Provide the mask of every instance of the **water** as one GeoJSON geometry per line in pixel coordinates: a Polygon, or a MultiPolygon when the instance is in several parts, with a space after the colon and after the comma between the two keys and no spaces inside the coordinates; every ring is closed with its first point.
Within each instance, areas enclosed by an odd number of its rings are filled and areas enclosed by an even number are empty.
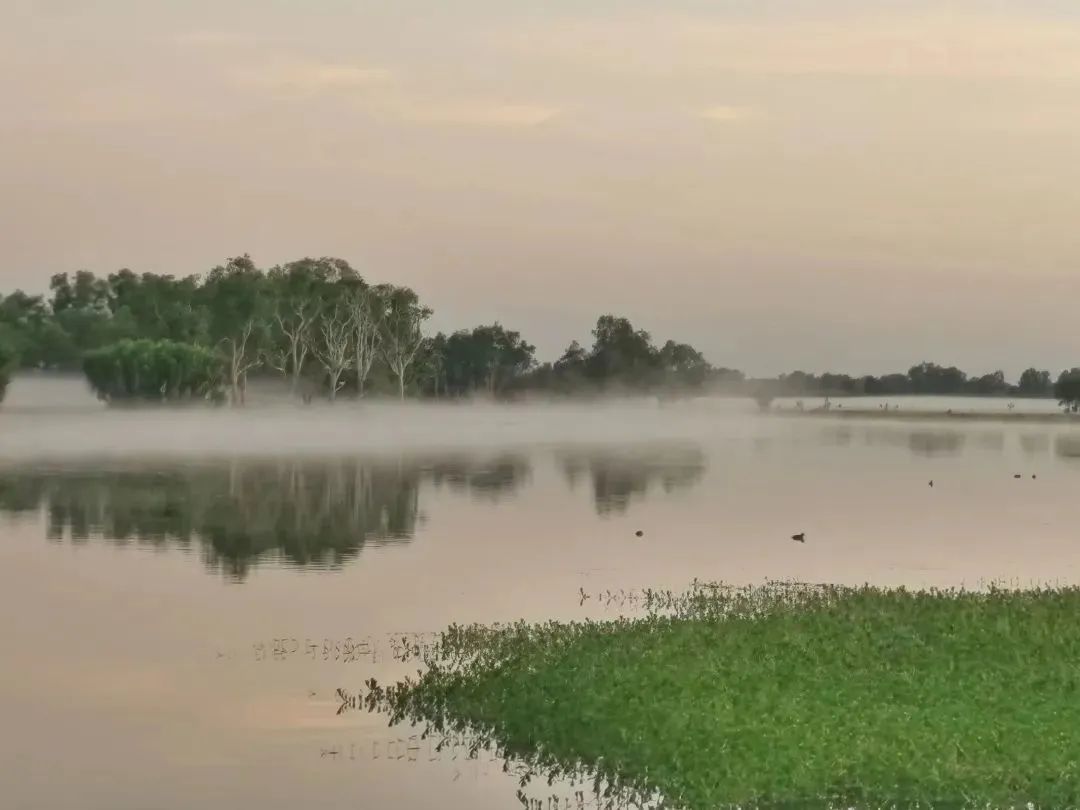
{"type": "MultiPolygon", "coordinates": [[[[981,580],[1080,583],[1076,490],[1080,482],[1080,431],[1065,425],[836,420],[758,416],[752,404],[726,400],[665,405],[647,401],[591,406],[342,407],[234,412],[106,412],[62,385],[16,382],[0,416],[0,605],[6,618],[0,679],[0,806],[23,808],[493,808],[517,807],[517,782],[485,754],[471,761],[460,747],[437,752],[408,728],[388,729],[382,716],[339,710],[338,688],[354,694],[368,677],[389,681],[416,670],[393,657],[402,636],[421,641],[451,623],[613,616],[634,608],[627,595],[642,587],[685,587],[694,577],[744,583],[780,578],[849,583],[978,586],[981,580]],[[804,530],[805,546],[788,538],[804,530]]],[[[529,795],[542,798],[561,787],[533,786],[529,795]]]]}

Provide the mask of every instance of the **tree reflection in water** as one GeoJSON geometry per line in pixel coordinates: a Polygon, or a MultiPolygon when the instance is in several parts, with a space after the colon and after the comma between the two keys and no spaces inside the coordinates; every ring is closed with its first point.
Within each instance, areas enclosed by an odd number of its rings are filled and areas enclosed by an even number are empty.
{"type": "Polygon", "coordinates": [[[702,478],[706,469],[706,456],[698,446],[689,444],[664,444],[628,448],[624,450],[567,451],[561,454],[562,468],[572,488],[586,475],[591,479],[595,508],[600,515],[618,514],[626,511],[633,500],[644,497],[655,483],[666,493],[694,485],[702,478]]]}
{"type": "Polygon", "coordinates": [[[429,460],[404,458],[373,460],[248,460],[166,467],[149,465],[0,471],[0,511],[10,514],[45,513],[47,538],[80,542],[93,538],[161,547],[199,548],[207,567],[240,581],[261,561],[276,560],[297,567],[337,568],[356,557],[365,546],[405,542],[414,536],[419,518],[419,492],[424,481],[448,482],[455,491],[482,493],[488,497],[513,494],[528,478],[530,467],[523,458],[504,456],[491,460],[460,457],[429,460]]]}

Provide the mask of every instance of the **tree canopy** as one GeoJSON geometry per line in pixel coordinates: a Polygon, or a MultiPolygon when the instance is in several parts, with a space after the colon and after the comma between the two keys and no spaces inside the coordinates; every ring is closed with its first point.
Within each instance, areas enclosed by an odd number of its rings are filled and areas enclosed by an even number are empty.
{"type": "Polygon", "coordinates": [[[497,321],[444,334],[424,331],[433,311],[411,287],[369,282],[343,258],[305,257],[262,270],[247,253],[229,258],[205,273],[181,277],[122,269],[103,277],[85,270],[53,275],[46,295],[31,295],[18,290],[0,298],[0,397],[12,369],[84,370],[96,392],[108,401],[227,396],[236,405],[246,401],[249,378],[278,376],[293,394],[306,399],[318,392],[331,399],[341,396],[507,397],[532,392],[554,395],[645,392],[685,394],[713,391],[756,398],[765,408],[774,396],[928,394],[1051,397],[1072,403],[1069,371],[1054,385],[1050,371],[1028,368],[1014,386],[1001,371],[971,377],[958,368],[923,361],[904,372],[874,376],[796,371],[773,378],[749,379],[739,370],[713,367],[695,346],[671,338],[661,342],[623,316],[607,313],[597,318],[588,345],[573,340],[555,361],[538,362],[535,347],[519,332],[497,321]]]}

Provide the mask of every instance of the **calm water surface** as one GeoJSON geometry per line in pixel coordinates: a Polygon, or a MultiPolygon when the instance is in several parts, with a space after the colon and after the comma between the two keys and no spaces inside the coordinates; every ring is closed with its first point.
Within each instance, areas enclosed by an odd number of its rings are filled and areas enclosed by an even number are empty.
{"type": "Polygon", "coordinates": [[[1080,433],[1068,427],[760,417],[744,403],[703,401],[659,407],[653,402],[586,407],[352,407],[235,412],[106,412],[72,395],[68,410],[38,407],[46,389],[14,386],[0,418],[0,607],[7,618],[0,675],[0,805],[21,808],[504,808],[518,807],[517,782],[485,753],[472,760],[453,746],[440,752],[377,715],[339,709],[336,689],[356,692],[372,675],[384,682],[416,670],[393,657],[401,637],[422,640],[451,623],[612,616],[632,608],[623,595],[643,587],[685,587],[694,577],[740,583],[776,578],[852,583],[977,586],[981,580],[1080,583],[1080,544],[1075,540],[1080,482],[1080,433]],[[808,534],[805,546],[788,540],[799,530],[808,534]]]}

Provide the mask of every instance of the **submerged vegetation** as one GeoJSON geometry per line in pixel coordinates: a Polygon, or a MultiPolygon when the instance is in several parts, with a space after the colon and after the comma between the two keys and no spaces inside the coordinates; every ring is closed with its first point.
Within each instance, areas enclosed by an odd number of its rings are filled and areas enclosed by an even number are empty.
{"type": "Polygon", "coordinates": [[[700,585],[685,596],[649,594],[651,609],[643,618],[601,622],[450,628],[421,676],[386,690],[370,681],[368,706],[391,712],[391,722],[426,723],[431,732],[467,733],[548,779],[584,774],[625,794],[649,797],[659,792],[670,806],[693,810],[726,806],[882,806],[1076,806],[1080,799],[1080,624],[1080,590],[916,591],[776,584],[740,590],[700,585]]]}

